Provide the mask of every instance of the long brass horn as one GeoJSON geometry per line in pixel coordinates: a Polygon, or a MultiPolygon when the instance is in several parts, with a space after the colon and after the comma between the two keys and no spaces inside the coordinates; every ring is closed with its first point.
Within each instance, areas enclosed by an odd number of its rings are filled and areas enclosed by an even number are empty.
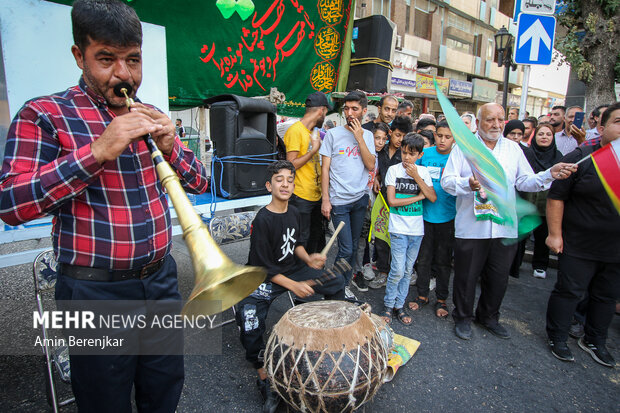
{"type": "MultiPolygon", "coordinates": [[[[266,272],[261,268],[257,267],[243,266],[233,263],[222,251],[211,236],[208,229],[194,209],[185,192],[177,175],[169,164],[164,159],[162,154],[149,134],[144,137],[157,171],[158,176],[170,199],[176,211],[179,222],[183,231],[183,237],[190,253],[195,274],[195,284],[188,300],[183,309],[183,313],[189,315],[213,315],[221,312],[231,307],[253,292],[266,279],[266,272]]],[[[134,102],[128,95],[132,93],[132,85],[122,82],[115,86],[114,93],[120,97],[125,97],[128,109],[134,102]]]]}

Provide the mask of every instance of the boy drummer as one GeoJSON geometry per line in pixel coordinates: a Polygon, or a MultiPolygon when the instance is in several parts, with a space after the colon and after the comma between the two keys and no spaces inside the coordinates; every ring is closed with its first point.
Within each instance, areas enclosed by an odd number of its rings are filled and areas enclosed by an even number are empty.
{"type": "Polygon", "coordinates": [[[269,181],[266,182],[266,188],[272,195],[272,201],[258,212],[252,224],[248,265],[265,267],[268,278],[255,291],[236,306],[236,318],[240,331],[240,339],[246,351],[246,359],[252,363],[257,370],[258,376],[257,384],[264,398],[263,412],[274,412],[279,402],[277,394],[271,389],[263,363],[262,356],[265,346],[263,339],[266,319],[270,305],[277,297],[288,290],[292,291],[297,297],[304,298],[317,293],[324,294],[326,299],[344,299],[344,280],[341,274],[337,274],[335,278],[314,287],[312,280],[322,277],[326,258],[318,253],[308,254],[302,245],[297,245],[300,231],[300,216],[298,210],[288,203],[294,189],[295,168],[290,161],[276,161],[268,167],[269,181]]]}

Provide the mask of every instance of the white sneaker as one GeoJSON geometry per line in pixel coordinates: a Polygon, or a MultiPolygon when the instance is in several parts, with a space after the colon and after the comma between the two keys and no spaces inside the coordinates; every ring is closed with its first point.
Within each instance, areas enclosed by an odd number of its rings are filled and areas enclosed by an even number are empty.
{"type": "Polygon", "coordinates": [[[436,287],[436,277],[435,279],[434,277],[430,279],[429,286],[429,291],[433,291],[436,287]]]}
{"type": "Polygon", "coordinates": [[[377,289],[381,288],[385,286],[387,281],[387,274],[385,273],[379,273],[375,278],[375,279],[371,281],[368,285],[369,287],[373,289],[377,289]]]}
{"type": "Polygon", "coordinates": [[[362,269],[362,273],[365,280],[370,281],[374,279],[375,279],[376,276],[372,268],[372,265],[370,264],[365,264],[362,269]]]}
{"type": "Polygon", "coordinates": [[[345,299],[349,300],[353,300],[357,301],[357,297],[355,296],[348,286],[345,286],[345,299]]]}
{"type": "Polygon", "coordinates": [[[416,285],[418,276],[417,277],[417,273],[414,268],[411,275],[410,284],[408,285],[412,286],[416,285]]]}
{"type": "Polygon", "coordinates": [[[545,270],[535,269],[533,272],[533,277],[541,279],[545,279],[546,277],[546,272],[545,270]]]}

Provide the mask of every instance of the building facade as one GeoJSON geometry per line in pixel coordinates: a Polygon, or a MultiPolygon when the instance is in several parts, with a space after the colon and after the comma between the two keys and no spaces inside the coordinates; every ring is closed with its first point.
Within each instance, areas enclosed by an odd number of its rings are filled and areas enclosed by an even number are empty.
{"type": "MultiPolygon", "coordinates": [[[[397,24],[393,63],[394,67],[388,91],[401,94],[414,102],[416,113],[440,113],[441,109],[432,86],[432,77],[436,76],[440,86],[454,104],[459,113],[466,111],[475,112],[483,103],[494,102],[502,103],[504,67],[499,67],[494,38],[497,31],[504,25],[514,36],[517,28],[512,19],[515,0],[451,0],[447,1],[433,0],[357,0],[355,8],[355,18],[361,18],[380,13],[397,24]]],[[[528,110],[533,117],[548,112],[551,103],[562,104],[564,96],[554,92],[552,97],[544,90],[530,90],[528,110]]],[[[510,71],[509,82],[508,106],[519,106],[523,76],[523,67],[519,64],[516,71],[510,71]]]]}

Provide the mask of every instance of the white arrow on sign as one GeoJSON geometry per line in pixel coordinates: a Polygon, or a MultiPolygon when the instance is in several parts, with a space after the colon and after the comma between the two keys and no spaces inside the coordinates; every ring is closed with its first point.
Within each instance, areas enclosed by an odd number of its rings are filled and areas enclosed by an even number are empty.
{"type": "Polygon", "coordinates": [[[530,51],[530,55],[529,57],[530,61],[538,61],[539,47],[541,42],[544,43],[547,49],[551,50],[551,39],[549,36],[539,18],[520,36],[518,48],[521,48],[526,42],[531,40],[530,51]]]}

